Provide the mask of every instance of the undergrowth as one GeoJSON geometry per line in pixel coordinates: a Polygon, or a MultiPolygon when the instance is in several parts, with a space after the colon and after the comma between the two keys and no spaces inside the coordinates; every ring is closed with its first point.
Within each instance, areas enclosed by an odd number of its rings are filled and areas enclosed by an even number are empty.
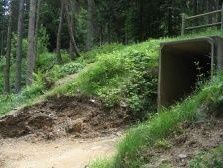
{"type": "MultiPolygon", "coordinates": [[[[160,42],[184,39],[214,34],[222,35],[222,32],[208,31],[203,33],[174,38],[165,38],[157,40],[150,39],[147,42],[125,46],[118,44],[106,45],[85,53],[82,53],[82,56],[73,62],[67,63],[69,61],[66,53],[62,54],[64,59],[66,64],[62,65],[55,65],[55,54],[44,52],[39,55],[38,59],[36,77],[38,81],[28,88],[24,88],[22,92],[18,95],[14,94],[6,96],[1,95],[1,105],[0,114],[4,114],[16,107],[26,104],[26,102],[31,102],[36,98],[37,100],[40,95],[50,96],[53,95],[66,95],[83,94],[96,96],[102,99],[109,108],[120,104],[128,109],[133,117],[141,119],[148,117],[147,114],[155,109],[156,105],[158,69],[158,59],[160,42]],[[72,81],[70,81],[61,86],[56,86],[54,85],[57,81],[66,76],[73,73],[78,73],[77,77],[72,81]]],[[[12,73],[11,77],[14,78],[16,74],[12,73]]],[[[0,80],[0,87],[2,87],[2,83],[0,80]]],[[[14,72],[13,65],[12,66],[12,72],[14,72]]],[[[23,78],[25,82],[25,77],[23,74],[23,78]]],[[[25,69],[23,69],[24,73],[25,75],[25,69]]]]}
{"type": "MultiPolygon", "coordinates": [[[[139,44],[134,44],[127,46],[116,44],[103,46],[82,54],[82,56],[73,62],[67,63],[68,62],[66,53],[62,53],[66,64],[62,65],[55,65],[55,54],[44,52],[39,55],[38,64],[39,69],[35,76],[36,79],[33,85],[25,88],[20,94],[0,95],[0,115],[3,115],[15,108],[22,105],[31,103],[42,95],[46,97],[57,95],[70,95],[81,94],[95,96],[101,99],[107,107],[111,107],[119,105],[127,108],[133,118],[140,119],[150,118],[148,121],[129,131],[118,147],[118,154],[111,160],[106,160],[94,163],[91,167],[104,168],[112,167],[117,168],[121,167],[136,168],[144,164],[144,158],[140,157],[141,149],[151,147],[159,141],[166,137],[177,128],[178,124],[186,120],[191,121],[197,120],[200,116],[199,109],[204,104],[209,107],[216,108],[223,103],[222,93],[223,89],[223,75],[219,75],[210,83],[203,88],[193,96],[188,98],[182,103],[177,105],[170,109],[163,109],[162,112],[152,115],[147,115],[156,110],[156,105],[158,69],[158,60],[160,43],[169,41],[193,38],[210,35],[222,35],[223,32],[209,31],[202,33],[173,38],[165,38],[157,40],[150,39],[146,42],[139,44]],[[54,86],[55,82],[68,75],[77,73],[76,78],[60,86],[54,86]]],[[[0,87],[2,87],[2,74],[0,74],[0,87]]],[[[0,68],[2,68],[2,62],[0,62],[0,68]]]]}
{"type": "Polygon", "coordinates": [[[190,161],[190,168],[211,168],[209,167],[218,168],[222,168],[223,162],[223,145],[220,146],[215,148],[207,151],[203,151],[198,154],[194,159],[190,161]]]}
{"type": "MultiPolygon", "coordinates": [[[[53,87],[54,83],[67,75],[79,72],[88,64],[86,63],[94,62],[97,55],[97,53],[104,54],[123,48],[123,45],[117,44],[112,44],[96,48],[91,51],[84,53],[82,53],[82,57],[78,59],[74,62],[66,63],[62,65],[55,65],[55,54],[46,52],[40,54],[38,58],[37,64],[38,70],[35,75],[34,83],[30,86],[24,87],[20,94],[13,94],[5,95],[4,93],[0,94],[0,116],[5,114],[8,112],[21,106],[31,104],[37,100],[42,95],[46,93],[53,87]]],[[[11,67],[11,83],[15,83],[15,66],[14,63],[11,67]]],[[[0,93],[3,89],[3,75],[4,74],[0,73],[0,93]]],[[[22,78],[25,83],[25,71],[26,66],[23,61],[22,78]]],[[[67,53],[63,52],[62,56],[64,61],[65,62],[69,62],[67,53]]],[[[3,69],[3,65],[4,65],[2,61],[0,61],[0,69],[3,69]]]]}
{"type": "Polygon", "coordinates": [[[156,106],[156,92],[157,88],[158,68],[158,56],[159,40],[152,40],[144,43],[128,46],[120,50],[115,51],[111,53],[98,55],[95,62],[90,64],[83,69],[74,80],[60,87],[55,88],[49,95],[61,95],[66,94],[70,95],[77,94],[90,95],[95,96],[101,99],[107,107],[112,107],[120,104],[128,108],[131,113],[132,117],[139,119],[143,119],[149,111],[153,111],[156,106]]]}
{"type": "Polygon", "coordinates": [[[193,96],[188,98],[183,102],[169,109],[164,109],[160,112],[156,114],[150,119],[146,122],[132,129],[128,132],[126,136],[118,146],[118,152],[115,157],[108,161],[97,162],[92,164],[91,168],[122,168],[120,167],[136,168],[141,166],[145,164],[144,159],[141,154],[141,151],[146,148],[154,146],[156,142],[161,140],[177,129],[179,124],[185,121],[194,121],[199,119],[203,115],[199,109],[203,106],[208,107],[207,110],[214,111],[218,106],[223,104],[222,93],[223,95],[223,74],[219,74],[208,84],[204,86],[193,96]]]}

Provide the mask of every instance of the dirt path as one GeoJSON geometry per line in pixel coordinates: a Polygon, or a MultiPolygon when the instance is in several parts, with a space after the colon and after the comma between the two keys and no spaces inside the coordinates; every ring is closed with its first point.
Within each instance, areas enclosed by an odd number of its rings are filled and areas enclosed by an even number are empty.
{"type": "Polygon", "coordinates": [[[120,137],[116,135],[115,136],[111,136],[104,138],[99,138],[91,140],[77,140],[65,139],[48,142],[41,142],[33,143],[20,140],[5,140],[1,142],[0,151],[0,167],[3,168],[63,168],[84,168],[91,161],[101,157],[110,156],[115,153],[115,146],[120,137]]]}
{"type": "Polygon", "coordinates": [[[117,107],[110,109],[104,107],[102,102],[92,97],[74,96],[62,96],[60,97],[53,97],[49,98],[45,101],[41,102],[29,107],[25,107],[12,114],[0,117],[0,168],[83,168],[90,163],[89,162],[98,158],[112,155],[115,151],[115,146],[122,133],[119,133],[127,127],[131,121],[126,108],[122,107],[117,107]]]}

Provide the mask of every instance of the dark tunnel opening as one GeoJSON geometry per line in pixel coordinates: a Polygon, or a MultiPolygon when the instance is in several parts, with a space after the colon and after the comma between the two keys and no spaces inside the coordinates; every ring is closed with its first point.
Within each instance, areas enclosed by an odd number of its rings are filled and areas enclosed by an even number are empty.
{"type": "Polygon", "coordinates": [[[211,78],[212,64],[212,57],[213,49],[212,45],[209,41],[205,40],[191,40],[193,41],[180,42],[163,44],[161,51],[160,64],[160,68],[159,91],[159,106],[168,106],[172,105],[181,100],[192,93],[196,89],[197,83],[202,80],[211,78]]]}

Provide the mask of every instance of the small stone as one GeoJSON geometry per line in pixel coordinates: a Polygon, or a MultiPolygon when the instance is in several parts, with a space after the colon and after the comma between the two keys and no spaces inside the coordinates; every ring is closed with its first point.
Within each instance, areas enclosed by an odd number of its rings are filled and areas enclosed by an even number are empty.
{"type": "Polygon", "coordinates": [[[90,100],[91,103],[95,103],[97,101],[93,99],[90,100]]]}
{"type": "Polygon", "coordinates": [[[183,154],[179,154],[178,157],[181,159],[183,159],[187,158],[187,155],[183,154]]]}
{"type": "Polygon", "coordinates": [[[68,133],[81,133],[83,129],[84,126],[83,121],[82,119],[77,119],[79,120],[75,120],[74,122],[67,126],[66,131],[68,133]]]}
{"type": "Polygon", "coordinates": [[[121,107],[126,108],[128,107],[127,103],[122,101],[120,104],[121,107]]]}

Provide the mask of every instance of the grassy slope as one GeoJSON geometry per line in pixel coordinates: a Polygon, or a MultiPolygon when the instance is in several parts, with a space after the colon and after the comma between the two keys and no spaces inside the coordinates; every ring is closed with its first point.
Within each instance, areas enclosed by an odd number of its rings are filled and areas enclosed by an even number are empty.
{"type": "MultiPolygon", "coordinates": [[[[137,44],[125,47],[121,45],[110,45],[82,54],[83,56],[75,61],[62,66],[56,66],[48,72],[40,73],[42,72],[37,73],[36,80],[32,86],[26,88],[18,95],[0,96],[0,107],[1,105],[0,114],[2,115],[19,106],[32,103],[42,95],[45,97],[57,95],[68,95],[81,94],[97,96],[104,100],[108,106],[112,106],[121,101],[121,98],[125,103],[132,102],[138,102],[130,107],[141,112],[145,105],[143,104],[147,100],[146,98],[153,94],[156,87],[156,80],[153,81],[154,76],[144,72],[149,68],[156,67],[158,63],[157,59],[158,54],[159,40],[151,40],[150,42],[146,42],[141,44],[137,44]],[[57,87],[48,90],[46,86],[47,82],[45,80],[54,82],[67,75],[77,73],[79,74],[74,80],[57,87]],[[140,99],[144,99],[143,103],[141,103],[140,99]],[[139,87],[145,88],[141,91],[139,87]],[[137,83],[138,81],[142,81],[141,83],[137,83]]],[[[46,60],[41,62],[47,62],[46,60]]]]}
{"type": "MultiPolygon", "coordinates": [[[[155,96],[154,93],[156,90],[156,81],[157,76],[146,74],[147,71],[157,67],[159,47],[160,42],[190,38],[195,36],[194,35],[190,35],[178,38],[169,38],[157,40],[150,40],[144,43],[127,46],[126,47],[117,44],[109,45],[97,48],[89,52],[82,54],[82,57],[73,62],[60,66],[58,65],[53,67],[53,69],[47,71],[47,69],[55,59],[55,54],[46,53],[39,56],[38,66],[41,71],[37,73],[36,80],[32,86],[25,88],[19,95],[10,95],[8,96],[0,95],[0,116],[19,106],[32,103],[42,95],[73,94],[80,91],[83,93],[98,96],[105,100],[107,104],[112,106],[117,102],[123,101],[125,103],[129,104],[136,115],[142,111],[151,111],[151,109],[145,109],[145,108],[154,104],[153,99],[151,100],[152,104],[146,104],[150,98],[155,96]],[[62,86],[49,90],[47,84],[49,81],[53,83],[58,80],[69,74],[77,73],[78,71],[80,73],[75,81],[71,81],[62,86]],[[141,83],[137,81],[142,81],[141,83]]],[[[208,32],[197,34],[196,36],[203,36],[213,34],[221,35],[221,32],[209,31],[208,32]]],[[[13,66],[12,68],[12,78],[14,75],[13,66]]],[[[1,80],[0,85],[1,87],[2,81],[1,80]]]]}
{"type": "MultiPolygon", "coordinates": [[[[211,82],[205,85],[197,92],[191,97],[188,97],[184,102],[173,107],[169,109],[165,109],[155,115],[150,119],[146,122],[132,129],[127,133],[126,137],[122,140],[118,146],[118,151],[114,158],[107,160],[97,161],[90,166],[93,168],[116,168],[121,167],[136,168],[141,166],[144,164],[144,160],[140,156],[140,152],[143,151],[143,148],[153,147],[156,142],[165,138],[172,132],[177,129],[177,125],[185,121],[192,121],[199,120],[202,116],[199,109],[203,106],[208,106],[214,110],[218,105],[223,103],[222,100],[223,84],[222,86],[223,78],[223,74],[218,74],[211,82]]],[[[223,36],[218,31],[216,34],[223,36]]],[[[206,34],[209,35],[209,33],[206,34]]]]}
{"type": "MultiPolygon", "coordinates": [[[[155,108],[154,100],[156,97],[157,74],[150,70],[157,69],[158,61],[159,46],[160,42],[184,39],[198,37],[208,35],[222,35],[222,32],[206,32],[200,34],[192,35],[176,38],[170,38],[155,40],[150,40],[144,43],[127,46],[118,45],[106,46],[83,54],[83,56],[75,61],[62,66],[56,66],[52,69],[43,73],[39,72],[36,76],[36,82],[31,86],[23,90],[21,94],[17,95],[4,96],[0,96],[0,114],[2,115],[15,108],[22,105],[32,103],[43,95],[44,98],[48,96],[57,95],[67,95],[82,94],[100,97],[109,106],[113,106],[120,102],[128,105],[129,108],[136,117],[143,117],[147,112],[151,112],[155,108]],[[54,82],[69,74],[78,73],[77,77],[73,80],[63,85],[47,90],[47,81],[54,82]],[[153,106],[153,108],[146,108],[153,106]]],[[[176,128],[176,125],[186,120],[194,120],[198,118],[198,108],[205,102],[211,102],[216,101],[212,104],[218,103],[222,90],[222,77],[220,74],[212,83],[208,85],[192,98],[188,98],[185,102],[171,109],[167,109],[160,113],[155,115],[148,121],[135,128],[131,129],[127,135],[118,147],[118,153],[112,160],[95,163],[92,167],[139,167],[144,160],[139,159],[141,148],[153,145],[155,141],[163,138],[176,128]]],[[[45,59],[41,65],[44,67],[48,65],[48,61],[45,59]]]]}
{"type": "MultiPolygon", "coordinates": [[[[50,67],[54,64],[55,56],[54,54],[50,53],[45,53],[39,56],[39,59],[37,64],[40,70],[35,75],[35,81],[32,85],[25,88],[24,88],[20,94],[13,94],[5,96],[4,94],[0,94],[0,116],[5,114],[12,110],[21,106],[30,105],[34,103],[40,99],[44,99],[45,97],[52,88],[48,89],[48,83],[54,83],[67,75],[77,73],[90,63],[94,62],[96,58],[97,54],[102,54],[111,53],[116,50],[123,48],[123,46],[118,44],[111,44],[113,45],[108,45],[97,48],[89,52],[83,53],[81,58],[78,59],[74,62],[67,63],[63,65],[56,65],[51,69],[47,69],[50,67]]],[[[63,54],[63,55],[65,62],[68,62],[67,57],[69,57],[65,54],[63,54]]],[[[13,66],[12,68],[12,72],[11,76],[13,77],[15,71],[13,66]]],[[[4,81],[0,81],[0,85],[1,87],[1,83],[4,81]]],[[[1,77],[1,72],[0,75],[1,77]]]]}
{"type": "Polygon", "coordinates": [[[129,167],[135,168],[139,167],[143,164],[143,160],[140,156],[140,152],[143,148],[152,147],[156,142],[165,138],[172,132],[176,130],[178,125],[179,124],[185,121],[192,121],[199,120],[203,115],[199,110],[203,105],[207,106],[211,109],[215,109],[218,105],[222,103],[223,85],[223,75],[219,74],[209,83],[204,86],[193,96],[186,99],[183,103],[179,104],[172,108],[163,110],[162,112],[158,113],[152,118],[146,122],[132,129],[128,132],[126,136],[118,146],[118,153],[112,160],[106,161],[101,161],[93,164],[92,167],[100,168],[104,168],[115,167],[115,168],[122,167],[129,167]]]}

